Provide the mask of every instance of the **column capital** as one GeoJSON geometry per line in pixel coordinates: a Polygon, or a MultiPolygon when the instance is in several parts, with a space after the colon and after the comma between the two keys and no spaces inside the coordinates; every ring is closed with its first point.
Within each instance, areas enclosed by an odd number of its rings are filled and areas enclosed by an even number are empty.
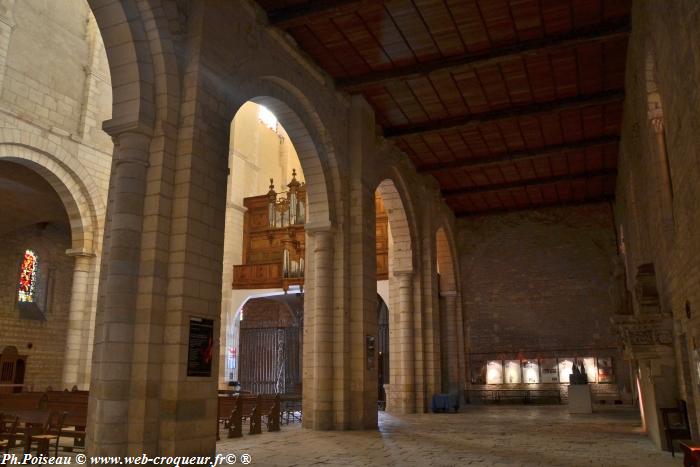
{"type": "Polygon", "coordinates": [[[127,133],[135,133],[142,134],[149,137],[152,137],[154,133],[153,128],[149,125],[147,125],[140,121],[124,122],[115,121],[114,119],[103,121],[102,129],[113,138],[118,138],[127,133]]]}
{"type": "Polygon", "coordinates": [[[314,237],[317,234],[331,234],[335,232],[335,226],[329,222],[310,222],[305,224],[304,228],[306,233],[314,237]]]}
{"type": "Polygon", "coordinates": [[[89,258],[91,257],[95,257],[96,255],[95,253],[84,248],[75,248],[73,249],[67,249],[66,252],[65,252],[67,256],[76,257],[85,257],[89,258]]]}
{"type": "Polygon", "coordinates": [[[664,120],[662,115],[654,113],[650,117],[650,122],[655,133],[657,134],[661,134],[663,133],[664,125],[664,120]]]}

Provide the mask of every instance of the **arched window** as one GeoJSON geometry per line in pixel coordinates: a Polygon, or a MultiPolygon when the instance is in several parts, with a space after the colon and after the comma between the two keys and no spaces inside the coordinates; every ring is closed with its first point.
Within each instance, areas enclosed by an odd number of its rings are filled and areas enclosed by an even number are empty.
{"type": "Polygon", "coordinates": [[[18,302],[35,302],[36,285],[38,273],[39,259],[36,253],[30,249],[25,250],[21,266],[18,293],[18,302]]]}

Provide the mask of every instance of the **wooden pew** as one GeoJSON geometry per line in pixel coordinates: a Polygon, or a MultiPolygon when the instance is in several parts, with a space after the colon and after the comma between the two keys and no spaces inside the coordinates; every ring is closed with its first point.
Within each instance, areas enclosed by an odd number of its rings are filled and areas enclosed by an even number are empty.
{"type": "Polygon", "coordinates": [[[235,409],[239,399],[235,396],[227,395],[225,396],[219,395],[218,399],[217,422],[217,440],[221,439],[220,438],[219,433],[220,424],[223,424],[224,428],[229,428],[229,421],[231,416],[231,412],[235,409]]]}
{"type": "Polygon", "coordinates": [[[257,409],[259,397],[250,395],[240,395],[234,397],[237,401],[235,407],[231,413],[228,424],[229,429],[228,438],[242,437],[242,425],[243,419],[248,418],[250,421],[250,427],[249,434],[258,434],[262,433],[261,426],[261,418],[260,413],[257,409]]]}
{"type": "Polygon", "coordinates": [[[258,404],[257,408],[260,416],[265,417],[268,431],[280,431],[281,405],[280,396],[277,394],[271,394],[267,395],[262,395],[258,396],[258,404]]]}
{"type": "Polygon", "coordinates": [[[23,392],[21,393],[8,393],[0,394],[0,412],[6,414],[11,414],[20,411],[46,410],[46,394],[42,392],[23,392]]]}
{"type": "Polygon", "coordinates": [[[85,433],[87,422],[87,414],[89,393],[86,391],[47,391],[46,396],[46,408],[50,411],[66,415],[62,426],[60,435],[66,437],[70,437],[74,439],[73,447],[84,448],[85,433]],[[74,427],[70,430],[66,427],[74,427]]]}

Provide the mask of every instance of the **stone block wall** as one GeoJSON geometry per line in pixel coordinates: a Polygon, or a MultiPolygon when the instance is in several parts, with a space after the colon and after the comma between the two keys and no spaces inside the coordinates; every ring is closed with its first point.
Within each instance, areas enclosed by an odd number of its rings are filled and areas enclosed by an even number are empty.
{"type": "Polygon", "coordinates": [[[56,389],[61,387],[73,271],[73,259],[65,254],[66,249],[70,248],[70,228],[64,224],[49,224],[45,229],[41,230],[34,226],[26,227],[0,236],[0,321],[2,328],[0,335],[0,353],[5,346],[15,346],[19,354],[27,356],[25,379],[25,385],[34,386],[34,390],[43,390],[49,385],[56,389]],[[26,248],[34,249],[39,256],[41,274],[38,280],[42,287],[47,287],[47,306],[45,310],[46,321],[22,319],[17,304],[17,288],[19,281],[20,264],[26,248]]]}
{"type": "Polygon", "coordinates": [[[618,386],[631,390],[628,371],[619,358],[618,338],[610,320],[614,312],[612,277],[614,272],[615,244],[611,206],[606,203],[591,205],[563,208],[553,208],[470,218],[459,221],[458,240],[465,313],[468,325],[468,343],[471,365],[492,359],[512,359],[566,357],[614,357],[618,386]]]}
{"type": "MultiPolygon", "coordinates": [[[[634,2],[633,7],[633,25],[628,48],[624,111],[615,207],[616,226],[626,269],[627,289],[634,298],[638,284],[636,279],[640,266],[651,264],[655,272],[654,282],[659,295],[659,315],[672,322],[674,331],[673,344],[664,343],[664,355],[646,355],[637,360],[641,375],[647,375],[642,383],[650,385],[647,396],[656,398],[650,409],[674,405],[677,397],[688,402],[693,433],[698,436],[697,422],[700,381],[697,368],[700,345],[700,266],[696,254],[700,240],[700,188],[697,182],[700,176],[700,147],[697,142],[700,131],[700,46],[700,3],[690,0],[679,0],[672,2],[634,2]],[[664,182],[664,170],[668,173],[669,182],[664,182]]],[[[649,433],[660,446],[663,442],[658,426],[649,433]]],[[[640,312],[638,300],[633,300],[636,311],[640,312]]]]}

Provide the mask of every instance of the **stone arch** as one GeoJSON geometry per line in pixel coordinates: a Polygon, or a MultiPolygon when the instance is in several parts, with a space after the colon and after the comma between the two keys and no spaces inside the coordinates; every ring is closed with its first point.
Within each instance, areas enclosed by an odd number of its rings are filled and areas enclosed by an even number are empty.
{"type": "Polygon", "coordinates": [[[415,229],[412,230],[406,208],[407,204],[402,196],[400,191],[392,178],[386,178],[377,185],[376,190],[382,198],[389,221],[390,236],[392,241],[390,249],[390,271],[395,273],[399,271],[413,271],[414,267],[414,235],[415,229]]]}
{"type": "Polygon", "coordinates": [[[20,164],[32,170],[49,182],[56,192],[63,203],[67,213],[71,228],[72,251],[90,254],[95,253],[99,239],[99,229],[96,206],[90,191],[84,182],[90,178],[83,178],[67,166],[67,154],[57,157],[33,147],[10,142],[2,142],[0,146],[0,159],[20,164]]]}
{"type": "Polygon", "coordinates": [[[149,42],[154,31],[162,30],[159,26],[147,32],[141,17],[149,8],[148,3],[135,0],[87,0],[97,23],[104,43],[111,74],[113,94],[112,118],[108,126],[116,128],[137,125],[152,128],[155,116],[155,95],[154,90],[155,76],[151,48],[149,42]]]}
{"type": "Polygon", "coordinates": [[[440,284],[441,292],[448,291],[458,291],[457,267],[455,265],[456,257],[454,247],[454,243],[448,234],[448,230],[444,225],[440,225],[436,231],[435,235],[437,268],[440,275],[440,284]]]}
{"type": "Polygon", "coordinates": [[[331,141],[319,115],[315,112],[309,100],[297,89],[287,82],[277,77],[261,77],[252,88],[243,93],[243,98],[238,100],[232,107],[234,110],[229,120],[233,119],[238,110],[245,102],[250,101],[268,108],[275,116],[288,135],[298,155],[306,183],[309,209],[307,224],[312,229],[316,226],[329,226],[335,223],[335,209],[333,209],[333,187],[329,184],[331,167],[335,161],[335,152],[331,141]]]}

